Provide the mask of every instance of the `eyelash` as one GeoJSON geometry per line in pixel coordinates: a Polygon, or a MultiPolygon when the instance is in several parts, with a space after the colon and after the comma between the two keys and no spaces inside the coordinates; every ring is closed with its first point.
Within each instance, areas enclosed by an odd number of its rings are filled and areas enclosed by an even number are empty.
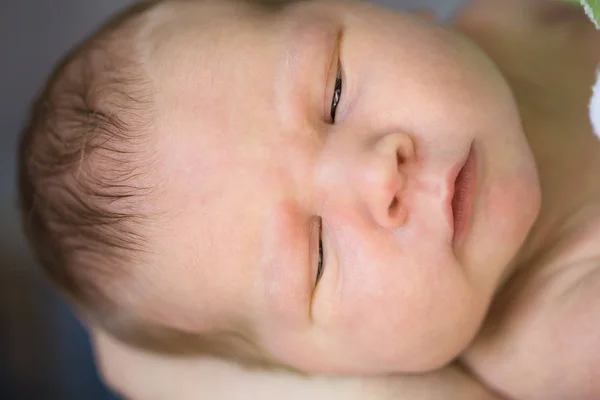
{"type": "Polygon", "coordinates": [[[341,99],[343,92],[343,79],[342,75],[341,66],[338,64],[336,79],[332,101],[331,105],[331,109],[330,116],[332,123],[335,123],[336,119],[337,108],[341,99]]]}
{"type": "Polygon", "coordinates": [[[318,263],[317,270],[316,283],[318,283],[319,282],[321,278],[323,273],[324,257],[324,250],[322,238],[322,230],[323,226],[322,219],[319,219],[319,223],[318,244],[318,263]]]}

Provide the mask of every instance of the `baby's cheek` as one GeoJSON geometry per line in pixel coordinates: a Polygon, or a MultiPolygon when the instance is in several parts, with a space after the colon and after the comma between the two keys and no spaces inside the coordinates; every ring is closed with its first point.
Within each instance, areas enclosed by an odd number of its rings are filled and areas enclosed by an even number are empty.
{"type": "Polygon", "coordinates": [[[470,326],[478,325],[476,316],[481,313],[471,313],[472,302],[464,283],[458,275],[456,266],[445,260],[425,259],[420,265],[411,260],[410,265],[398,263],[390,268],[390,262],[372,266],[380,269],[380,273],[349,282],[345,290],[343,304],[337,319],[339,332],[349,348],[354,348],[357,353],[387,371],[416,372],[436,367],[456,355],[470,338],[470,326]],[[462,331],[455,326],[467,327],[469,332],[462,331]]]}
{"type": "Polygon", "coordinates": [[[464,247],[465,251],[459,255],[469,274],[470,279],[483,295],[491,297],[506,270],[523,244],[534,223],[540,208],[540,195],[537,177],[528,177],[526,171],[520,173],[516,171],[509,174],[499,174],[485,179],[485,186],[481,188],[476,199],[471,231],[464,247]]]}
{"type": "Polygon", "coordinates": [[[509,243],[515,240],[521,240],[529,230],[539,211],[541,198],[539,186],[536,179],[527,177],[527,172],[519,173],[518,172],[511,175],[500,177],[494,185],[490,186],[489,190],[483,194],[483,215],[488,216],[493,223],[493,229],[504,238],[507,238],[509,243]]]}

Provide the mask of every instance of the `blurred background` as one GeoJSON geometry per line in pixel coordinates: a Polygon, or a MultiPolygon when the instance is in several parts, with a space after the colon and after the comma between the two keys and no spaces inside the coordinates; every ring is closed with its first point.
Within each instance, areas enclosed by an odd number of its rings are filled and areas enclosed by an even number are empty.
{"type": "MultiPolygon", "coordinates": [[[[54,65],[64,53],[108,16],[132,2],[131,0],[0,0],[0,399],[5,400],[80,400],[116,400],[102,384],[97,375],[85,330],[76,320],[63,300],[40,274],[21,234],[17,209],[15,186],[15,172],[17,137],[28,113],[29,104],[54,65]]],[[[377,0],[389,6],[405,8],[424,7],[434,9],[442,18],[447,16],[462,0],[377,0]]]]}
{"type": "Polygon", "coordinates": [[[0,0],[0,248],[0,400],[53,399],[67,400],[76,399],[103,400],[116,399],[103,387],[97,376],[85,332],[62,299],[38,272],[20,231],[15,190],[15,170],[17,137],[25,119],[32,99],[45,80],[53,66],[65,52],[111,13],[128,4],[127,0],[0,0]]]}

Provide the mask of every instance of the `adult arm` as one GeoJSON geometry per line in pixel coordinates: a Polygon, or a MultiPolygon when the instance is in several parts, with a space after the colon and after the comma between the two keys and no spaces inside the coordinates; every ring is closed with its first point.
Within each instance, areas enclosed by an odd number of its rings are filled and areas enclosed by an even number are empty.
{"type": "Polygon", "coordinates": [[[129,400],[193,400],[210,398],[240,400],[247,399],[278,400],[283,398],[291,400],[342,398],[346,400],[419,400],[439,399],[452,400],[500,400],[458,366],[453,366],[426,375],[365,378],[304,377],[284,372],[251,371],[221,360],[198,358],[182,359],[156,355],[133,349],[120,343],[100,331],[95,331],[93,338],[99,369],[107,385],[129,400]]]}

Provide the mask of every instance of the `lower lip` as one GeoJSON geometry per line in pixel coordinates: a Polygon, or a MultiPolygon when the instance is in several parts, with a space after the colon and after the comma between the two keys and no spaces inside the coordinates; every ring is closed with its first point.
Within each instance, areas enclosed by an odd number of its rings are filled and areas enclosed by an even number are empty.
{"type": "Polygon", "coordinates": [[[468,229],[473,206],[473,202],[477,178],[477,155],[473,144],[465,164],[457,177],[455,184],[455,190],[452,202],[452,207],[454,223],[454,232],[453,241],[454,245],[459,244],[464,237],[468,229]]]}

